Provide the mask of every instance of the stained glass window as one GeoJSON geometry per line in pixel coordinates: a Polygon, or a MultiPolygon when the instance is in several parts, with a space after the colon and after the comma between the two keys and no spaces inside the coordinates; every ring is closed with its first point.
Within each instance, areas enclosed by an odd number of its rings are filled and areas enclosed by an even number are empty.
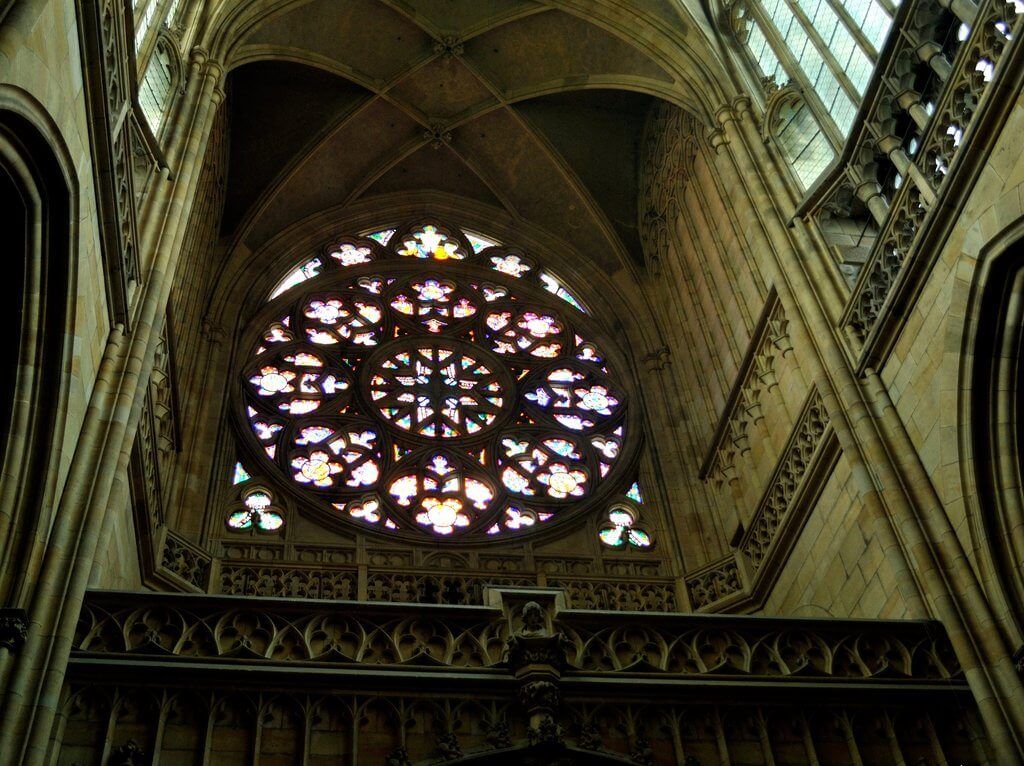
{"type": "MultiPolygon", "coordinates": [[[[442,540],[527,534],[597,505],[606,508],[609,495],[626,492],[627,396],[581,303],[562,282],[537,268],[534,259],[493,239],[432,220],[332,242],[285,276],[251,327],[250,357],[241,370],[239,411],[247,434],[248,464],[274,477],[305,506],[339,520],[384,532],[442,540]]],[[[245,507],[228,525],[240,529],[274,524],[268,509],[245,507]]]]}
{"type": "Polygon", "coordinates": [[[395,229],[387,229],[371,233],[367,236],[383,246],[386,246],[395,232],[395,229]]]}
{"type": "Polygon", "coordinates": [[[639,504],[644,503],[638,482],[634,482],[629,488],[626,493],[626,496],[630,499],[639,504]]]}
{"type": "Polygon", "coordinates": [[[133,15],[135,23],[135,34],[134,43],[136,52],[139,52],[143,42],[152,23],[160,0],[147,0],[142,4],[136,0],[133,3],[133,15]]]}
{"type": "Polygon", "coordinates": [[[602,543],[612,548],[628,548],[645,549],[650,547],[653,543],[652,537],[645,529],[638,525],[637,514],[630,509],[623,507],[615,507],[609,512],[607,523],[602,526],[598,533],[599,538],[602,543]]]}
{"type": "Polygon", "coordinates": [[[243,493],[243,507],[230,513],[226,521],[228,528],[233,531],[276,532],[284,526],[284,518],[273,506],[273,496],[269,491],[259,488],[254,488],[243,493]]]}
{"type": "Polygon", "coordinates": [[[232,484],[236,485],[249,480],[251,476],[243,466],[241,462],[237,462],[234,467],[232,474],[232,484]]]}
{"type": "Polygon", "coordinates": [[[495,240],[480,235],[465,231],[465,235],[472,248],[474,253],[478,253],[487,248],[498,246],[500,243],[495,240]]]}
{"type": "Polygon", "coordinates": [[[542,283],[546,289],[571,305],[579,311],[586,311],[576,297],[555,277],[549,273],[541,272],[539,276],[542,283]]]}

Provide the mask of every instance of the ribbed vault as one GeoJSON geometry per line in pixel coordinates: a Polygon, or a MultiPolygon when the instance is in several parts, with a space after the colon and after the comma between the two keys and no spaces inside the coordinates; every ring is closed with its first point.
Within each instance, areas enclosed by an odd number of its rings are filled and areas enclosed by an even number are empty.
{"type": "Polygon", "coordinates": [[[255,252],[274,235],[324,210],[419,193],[443,193],[490,206],[508,216],[571,241],[607,274],[641,262],[637,224],[637,153],[645,117],[653,100],[666,99],[701,114],[720,97],[712,91],[722,82],[700,26],[681,3],[666,0],[539,3],[528,0],[310,0],[306,2],[240,3],[224,15],[219,30],[229,68],[230,158],[222,233],[255,252]]]}

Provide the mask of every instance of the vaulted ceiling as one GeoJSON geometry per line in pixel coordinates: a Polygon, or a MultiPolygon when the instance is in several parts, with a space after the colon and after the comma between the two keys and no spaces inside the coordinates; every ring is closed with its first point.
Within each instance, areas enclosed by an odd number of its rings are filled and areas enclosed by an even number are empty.
{"type": "Polygon", "coordinates": [[[484,203],[569,240],[611,273],[630,259],[640,260],[636,210],[640,140],[646,115],[654,99],[663,98],[696,109],[706,96],[700,84],[714,81],[702,30],[677,0],[570,0],[560,3],[513,0],[285,0],[261,17],[250,19],[232,53],[228,89],[230,159],[223,231],[254,249],[286,227],[320,211],[378,198],[435,191],[484,203]]]}

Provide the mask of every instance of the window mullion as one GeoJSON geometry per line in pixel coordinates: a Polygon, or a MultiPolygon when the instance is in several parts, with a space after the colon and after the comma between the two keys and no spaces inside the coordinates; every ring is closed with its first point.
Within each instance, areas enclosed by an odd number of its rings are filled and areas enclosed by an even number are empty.
{"type": "Polygon", "coordinates": [[[818,124],[822,129],[834,151],[840,152],[845,141],[835,121],[825,106],[816,90],[782,38],[775,25],[771,20],[766,18],[760,3],[751,3],[751,9],[754,15],[754,20],[759,26],[787,73],[801,88],[806,102],[811,109],[818,124]]]}
{"type": "Polygon", "coordinates": [[[802,9],[795,0],[784,0],[792,11],[796,18],[802,26],[810,41],[817,49],[822,58],[850,99],[856,104],[861,101],[861,95],[849,79],[845,70],[834,57],[830,48],[820,35],[802,9]]]}
{"type": "Polygon", "coordinates": [[[863,31],[856,23],[847,10],[844,3],[836,0],[827,0],[828,5],[835,11],[841,22],[853,37],[856,43],[864,52],[873,64],[877,64],[878,58],[878,51],[866,36],[863,31]]]}

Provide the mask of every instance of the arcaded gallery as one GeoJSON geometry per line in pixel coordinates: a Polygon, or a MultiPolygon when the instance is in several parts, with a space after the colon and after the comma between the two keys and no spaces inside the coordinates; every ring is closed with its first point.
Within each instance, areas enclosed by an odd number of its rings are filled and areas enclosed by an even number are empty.
{"type": "Polygon", "coordinates": [[[0,766],[999,766],[1024,760],[1024,0],[0,0],[0,322],[0,766]]]}

